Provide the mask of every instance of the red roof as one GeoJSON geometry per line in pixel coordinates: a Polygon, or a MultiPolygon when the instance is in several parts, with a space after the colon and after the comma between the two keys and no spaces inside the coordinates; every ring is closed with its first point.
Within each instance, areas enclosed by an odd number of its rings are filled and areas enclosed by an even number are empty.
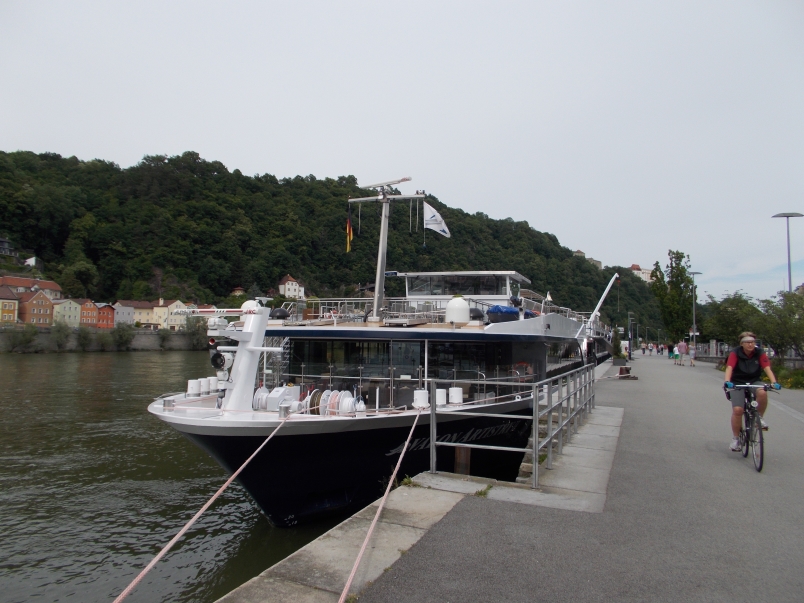
{"type": "Polygon", "coordinates": [[[10,276],[0,276],[0,285],[6,285],[16,287],[22,287],[31,288],[36,286],[40,289],[45,289],[58,291],[62,291],[61,287],[53,281],[10,276]]]}
{"type": "Polygon", "coordinates": [[[200,309],[215,309],[216,307],[216,306],[209,304],[206,304],[202,305],[198,305],[197,308],[200,309]]]}
{"type": "Polygon", "coordinates": [[[279,282],[279,285],[283,285],[290,281],[298,282],[290,275],[288,274],[282,278],[279,282]]]}
{"type": "Polygon", "coordinates": [[[641,269],[639,265],[637,264],[632,264],[630,268],[633,271],[640,271],[641,269]]]}
{"type": "Polygon", "coordinates": [[[0,299],[14,300],[18,300],[18,295],[9,287],[5,285],[0,285],[0,299]]]}
{"type": "Polygon", "coordinates": [[[117,300],[116,303],[122,306],[135,308],[142,309],[150,309],[154,308],[156,304],[152,302],[145,301],[127,300],[117,300]]]}
{"type": "Polygon", "coordinates": [[[156,307],[167,307],[180,300],[162,300],[162,304],[158,303],[153,304],[155,308],[156,307]]]}
{"type": "Polygon", "coordinates": [[[18,298],[20,302],[24,303],[30,301],[36,296],[41,294],[44,299],[50,301],[48,297],[41,291],[30,292],[25,292],[17,293],[18,298]]]}

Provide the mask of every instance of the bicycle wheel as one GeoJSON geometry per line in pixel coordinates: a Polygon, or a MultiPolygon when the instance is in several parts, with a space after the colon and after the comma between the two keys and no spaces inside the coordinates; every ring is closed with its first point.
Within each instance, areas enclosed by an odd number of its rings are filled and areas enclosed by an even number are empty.
{"type": "Polygon", "coordinates": [[[758,472],[762,471],[764,458],[764,437],[759,416],[758,413],[752,422],[750,433],[750,437],[752,450],[752,455],[755,467],[758,472]]]}
{"type": "Polygon", "coordinates": [[[750,438],[751,422],[750,416],[748,412],[744,412],[743,416],[744,420],[744,427],[740,431],[740,440],[742,456],[745,458],[749,455],[750,438]]]}

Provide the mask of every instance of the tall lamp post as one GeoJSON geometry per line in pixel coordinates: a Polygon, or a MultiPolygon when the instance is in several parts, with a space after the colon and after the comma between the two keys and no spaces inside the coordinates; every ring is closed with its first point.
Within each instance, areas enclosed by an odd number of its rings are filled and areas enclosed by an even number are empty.
{"type": "Polygon", "coordinates": [[[788,271],[788,292],[792,292],[791,262],[790,243],[789,218],[794,217],[804,217],[804,214],[793,212],[788,212],[784,213],[780,213],[771,217],[776,218],[786,218],[787,234],[787,249],[788,271]]]}
{"type": "Polygon", "coordinates": [[[692,277],[692,300],[693,322],[693,335],[692,339],[693,349],[696,349],[697,326],[696,323],[696,289],[694,279],[696,275],[703,274],[700,272],[690,271],[689,273],[692,277]]]}

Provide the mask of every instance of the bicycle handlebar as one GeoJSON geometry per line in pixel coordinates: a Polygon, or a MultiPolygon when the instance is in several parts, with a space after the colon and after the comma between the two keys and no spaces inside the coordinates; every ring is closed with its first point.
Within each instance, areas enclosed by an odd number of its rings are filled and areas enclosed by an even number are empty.
{"type": "Polygon", "coordinates": [[[757,385],[749,384],[735,384],[732,389],[763,389],[766,391],[772,390],[772,385],[766,384],[757,385]]]}

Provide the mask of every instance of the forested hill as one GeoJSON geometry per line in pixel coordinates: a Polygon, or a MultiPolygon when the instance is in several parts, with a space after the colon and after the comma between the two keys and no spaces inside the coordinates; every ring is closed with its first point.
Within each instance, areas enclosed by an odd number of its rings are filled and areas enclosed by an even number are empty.
{"type": "MultiPolygon", "coordinates": [[[[346,198],[366,195],[353,176],[319,179],[312,176],[278,179],[270,174],[248,176],[191,152],[175,157],[149,156],[128,170],[102,160],[83,161],[50,153],[0,152],[0,234],[8,236],[17,248],[32,250],[46,263],[45,272],[73,296],[92,296],[95,300],[179,298],[208,303],[224,299],[235,286],[271,288],[288,272],[304,283],[308,292],[321,296],[353,294],[356,284],[374,281],[379,223],[378,207],[373,204],[363,204],[359,236],[357,207],[353,212],[355,236],[352,253],[345,253],[346,198]]],[[[427,201],[441,213],[453,235],[449,240],[429,230],[424,248],[421,225],[411,233],[408,203],[392,205],[387,269],[403,271],[464,270],[517,270],[532,280],[534,291],[549,292],[556,303],[581,311],[591,311],[615,269],[599,270],[561,245],[553,235],[537,231],[524,221],[494,220],[482,213],[472,214],[445,206],[432,196],[427,201]]],[[[618,316],[616,289],[604,307],[604,315],[623,325],[627,310],[638,312],[645,322],[661,325],[658,309],[646,285],[621,268],[620,311],[618,316]]],[[[388,293],[400,293],[401,279],[388,279],[388,293]]]]}

